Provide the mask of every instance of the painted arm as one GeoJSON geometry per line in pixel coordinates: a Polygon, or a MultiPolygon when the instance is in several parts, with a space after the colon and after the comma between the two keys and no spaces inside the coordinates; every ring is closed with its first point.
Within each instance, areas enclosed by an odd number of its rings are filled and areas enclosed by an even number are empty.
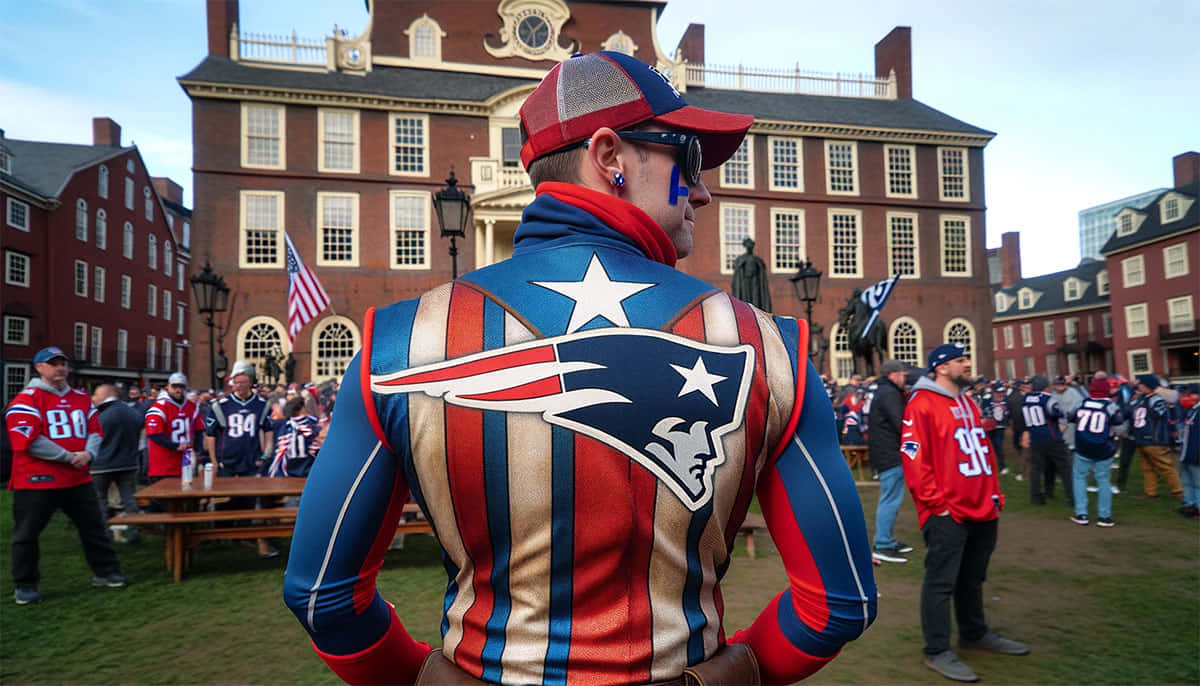
{"type": "Polygon", "coordinates": [[[398,459],[378,437],[366,413],[374,408],[369,395],[364,399],[360,383],[360,364],[357,355],[346,371],[329,434],[307,480],[298,513],[284,585],[284,601],[312,637],[314,650],[339,677],[350,684],[411,683],[430,649],[428,644],[416,642],[407,634],[394,610],[376,591],[376,578],[409,492],[398,459]]]}
{"type": "Polygon", "coordinates": [[[833,659],[846,643],[860,636],[876,616],[876,591],[864,515],[854,481],[838,444],[832,409],[815,368],[808,363],[801,417],[778,458],[764,467],[755,489],[768,527],[782,559],[789,578],[788,588],[774,598],[749,628],[736,632],[729,642],[749,644],[758,658],[764,683],[791,683],[811,675],[833,659]]]}

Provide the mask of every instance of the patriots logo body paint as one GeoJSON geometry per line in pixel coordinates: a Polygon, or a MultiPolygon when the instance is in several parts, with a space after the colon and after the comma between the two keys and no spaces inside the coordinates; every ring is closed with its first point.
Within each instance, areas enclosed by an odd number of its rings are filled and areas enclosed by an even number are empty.
{"type": "Polygon", "coordinates": [[[680,197],[686,198],[690,192],[689,187],[685,184],[681,184],[681,172],[678,165],[674,165],[672,169],[670,184],[668,191],[668,200],[671,205],[677,205],[680,197]]]}

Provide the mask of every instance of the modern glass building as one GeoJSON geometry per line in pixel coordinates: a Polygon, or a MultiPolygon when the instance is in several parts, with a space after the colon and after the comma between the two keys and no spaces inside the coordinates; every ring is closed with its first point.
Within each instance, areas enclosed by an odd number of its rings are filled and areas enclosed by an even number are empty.
{"type": "Polygon", "coordinates": [[[1115,214],[1125,207],[1133,207],[1141,210],[1167,189],[1159,188],[1082,210],[1078,213],[1079,221],[1080,260],[1089,258],[1101,260],[1100,249],[1115,230],[1115,214]]]}

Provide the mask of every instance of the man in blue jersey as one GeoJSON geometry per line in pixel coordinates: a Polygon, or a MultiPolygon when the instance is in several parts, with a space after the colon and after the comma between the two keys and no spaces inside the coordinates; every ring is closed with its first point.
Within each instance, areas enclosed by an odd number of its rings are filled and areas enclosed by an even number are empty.
{"type": "Polygon", "coordinates": [[[1068,477],[1071,472],[1070,459],[1059,423],[1065,416],[1057,402],[1045,391],[1049,384],[1048,377],[1038,374],[1031,381],[1031,392],[1025,396],[1021,409],[1025,432],[1022,442],[1030,447],[1031,453],[1030,487],[1032,505],[1044,505],[1049,485],[1044,485],[1044,475],[1048,464],[1052,464],[1055,472],[1062,480],[1064,495],[1068,504],[1074,506],[1073,489],[1068,477]]]}
{"type": "Polygon", "coordinates": [[[1157,499],[1158,481],[1156,476],[1162,476],[1167,483],[1171,494],[1177,499],[1183,499],[1183,491],[1176,463],[1177,459],[1172,448],[1172,443],[1169,408],[1159,391],[1161,384],[1154,374],[1137,375],[1136,394],[1130,403],[1131,434],[1136,447],[1134,456],[1140,456],[1142,463],[1144,493],[1133,497],[1140,500],[1157,499]]]}
{"type": "Polygon", "coordinates": [[[1071,520],[1077,524],[1086,525],[1090,522],[1088,515],[1087,476],[1089,472],[1093,474],[1098,488],[1097,527],[1114,527],[1112,516],[1112,491],[1109,484],[1112,460],[1116,447],[1112,433],[1115,426],[1125,422],[1118,405],[1109,396],[1109,386],[1107,378],[1094,378],[1089,388],[1090,395],[1072,415],[1072,422],[1075,426],[1074,459],[1073,473],[1075,510],[1071,520]]]}

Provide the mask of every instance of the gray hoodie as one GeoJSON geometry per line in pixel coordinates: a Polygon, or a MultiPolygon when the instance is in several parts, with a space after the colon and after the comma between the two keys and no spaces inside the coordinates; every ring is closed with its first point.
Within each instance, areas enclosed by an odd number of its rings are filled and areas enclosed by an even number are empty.
{"type": "MultiPolygon", "coordinates": [[[[44,435],[38,437],[30,444],[28,452],[31,456],[50,461],[69,463],[71,459],[71,452],[66,450],[44,435]]],[[[56,388],[35,377],[26,386],[49,392],[61,397],[71,390],[69,386],[65,386],[61,389],[56,388]]],[[[101,435],[89,433],[86,440],[86,450],[94,457],[98,455],[102,439],[101,435]]]]}

